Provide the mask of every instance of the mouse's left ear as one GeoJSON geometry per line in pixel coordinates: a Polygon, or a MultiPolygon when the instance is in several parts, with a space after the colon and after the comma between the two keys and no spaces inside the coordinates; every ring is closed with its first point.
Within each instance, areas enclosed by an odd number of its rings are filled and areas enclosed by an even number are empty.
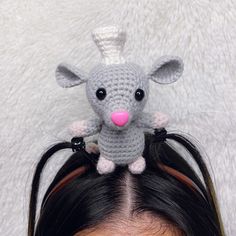
{"type": "Polygon", "coordinates": [[[158,59],[158,60],[153,66],[149,74],[148,74],[151,80],[152,80],[155,82],[162,84],[167,84],[172,83],[178,80],[182,74],[184,69],[184,65],[182,59],[178,57],[174,56],[164,56],[158,59]]]}

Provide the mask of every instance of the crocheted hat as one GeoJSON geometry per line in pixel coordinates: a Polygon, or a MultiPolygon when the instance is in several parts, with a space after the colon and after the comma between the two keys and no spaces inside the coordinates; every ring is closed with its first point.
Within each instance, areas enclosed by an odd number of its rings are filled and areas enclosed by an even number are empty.
{"type": "Polygon", "coordinates": [[[85,137],[98,133],[98,144],[100,155],[97,165],[97,169],[100,174],[110,173],[114,170],[116,165],[128,165],[129,170],[134,174],[142,173],[145,168],[145,160],[142,155],[144,148],[144,131],[164,128],[168,123],[168,116],[160,112],[148,113],[143,112],[149,93],[149,80],[159,83],[166,84],[175,82],[181,75],[183,71],[183,62],[179,57],[171,56],[164,56],[158,59],[148,74],[138,65],[130,62],[126,62],[122,54],[126,38],[125,32],[118,27],[112,26],[95,29],[91,35],[100,52],[102,57],[101,63],[97,65],[87,74],[77,67],[63,63],[58,66],[56,72],[56,78],[59,85],[66,88],[76,86],[86,82],[86,92],[88,100],[97,116],[86,120],[76,121],[70,126],[70,130],[74,136],[85,137]]]}
{"type": "Polygon", "coordinates": [[[125,63],[125,60],[122,54],[126,39],[126,35],[124,31],[119,28],[114,26],[109,26],[111,27],[96,28],[92,33],[92,37],[98,48],[101,54],[102,58],[102,63],[109,65],[110,64],[120,64],[125,63]]]}

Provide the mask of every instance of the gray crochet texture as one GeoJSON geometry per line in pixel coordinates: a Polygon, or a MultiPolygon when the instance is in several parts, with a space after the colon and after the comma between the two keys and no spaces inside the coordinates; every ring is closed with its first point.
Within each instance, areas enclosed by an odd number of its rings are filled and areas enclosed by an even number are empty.
{"type": "Polygon", "coordinates": [[[98,140],[98,144],[100,152],[100,157],[98,162],[97,169],[100,174],[108,173],[113,171],[116,165],[127,165],[132,173],[137,174],[142,172],[145,168],[145,161],[142,155],[144,147],[144,129],[164,128],[168,122],[168,117],[162,113],[158,112],[151,114],[142,112],[147,101],[149,93],[149,83],[150,79],[155,82],[165,84],[175,82],[181,75],[183,71],[183,62],[179,57],[167,56],[161,57],[154,65],[150,73],[146,74],[141,67],[135,64],[126,62],[122,56],[122,51],[125,39],[125,35],[123,31],[116,27],[100,28],[92,35],[102,55],[103,62],[94,67],[88,75],[81,70],[73,66],[63,63],[59,65],[56,71],[56,76],[58,84],[63,87],[72,87],[86,82],[86,92],[88,100],[98,117],[82,121],[75,121],[70,128],[74,135],[84,137],[99,133],[98,140]],[[102,88],[103,98],[97,96],[98,92],[102,88]]]}

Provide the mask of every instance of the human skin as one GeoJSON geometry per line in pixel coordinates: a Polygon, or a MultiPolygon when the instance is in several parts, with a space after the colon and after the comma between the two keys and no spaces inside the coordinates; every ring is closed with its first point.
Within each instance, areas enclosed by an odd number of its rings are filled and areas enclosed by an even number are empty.
{"type": "Polygon", "coordinates": [[[149,214],[143,213],[140,215],[135,217],[129,218],[126,217],[122,219],[123,218],[110,219],[105,222],[91,229],[87,229],[77,233],[73,236],[125,236],[123,235],[130,236],[183,236],[184,234],[182,231],[172,224],[165,220],[158,217],[154,217],[149,214]]]}

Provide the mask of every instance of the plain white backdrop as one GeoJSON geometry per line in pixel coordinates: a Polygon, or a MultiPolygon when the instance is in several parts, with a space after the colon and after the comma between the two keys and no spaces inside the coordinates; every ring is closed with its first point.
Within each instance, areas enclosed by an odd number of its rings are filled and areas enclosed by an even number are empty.
{"type": "MultiPolygon", "coordinates": [[[[77,119],[87,118],[93,113],[86,99],[83,86],[70,89],[62,89],[55,82],[55,67],[64,60],[80,67],[87,71],[99,61],[100,55],[91,39],[91,32],[94,28],[117,23],[127,30],[127,41],[124,53],[128,61],[136,62],[148,70],[157,57],[167,54],[177,55],[183,58],[185,65],[185,70],[181,80],[171,85],[163,86],[152,83],[150,98],[147,107],[148,111],[158,110],[169,114],[172,118],[169,130],[182,131],[190,134],[200,141],[201,147],[207,154],[206,161],[212,173],[226,229],[227,235],[236,236],[236,96],[236,1],[232,0],[117,0],[51,0],[47,1],[11,0],[2,0],[0,6],[0,141],[0,236],[13,236],[26,235],[28,198],[33,171],[40,156],[45,149],[56,142],[70,139],[65,130],[69,123],[77,119]]],[[[43,178],[43,186],[40,190],[40,199],[58,169],[70,152],[65,151],[56,155],[46,168],[43,178]]]]}

